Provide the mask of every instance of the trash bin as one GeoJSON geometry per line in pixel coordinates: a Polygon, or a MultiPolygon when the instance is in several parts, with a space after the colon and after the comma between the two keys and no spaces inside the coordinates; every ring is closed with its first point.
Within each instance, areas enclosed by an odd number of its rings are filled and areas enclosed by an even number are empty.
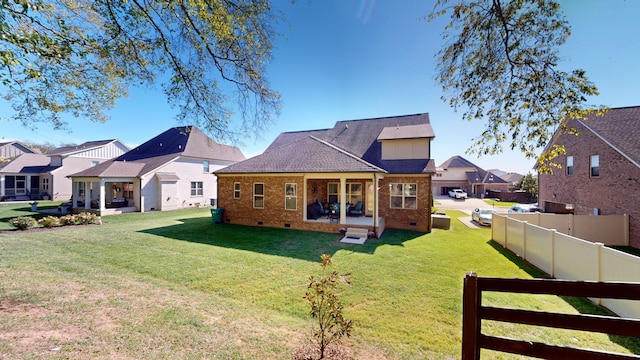
{"type": "Polygon", "coordinates": [[[32,202],[31,204],[30,202],[31,208],[31,212],[37,212],[37,207],[38,203],[36,202],[32,202]]]}
{"type": "Polygon", "coordinates": [[[211,211],[212,220],[212,224],[222,224],[223,222],[222,218],[224,209],[222,208],[212,208],[211,211]]]}

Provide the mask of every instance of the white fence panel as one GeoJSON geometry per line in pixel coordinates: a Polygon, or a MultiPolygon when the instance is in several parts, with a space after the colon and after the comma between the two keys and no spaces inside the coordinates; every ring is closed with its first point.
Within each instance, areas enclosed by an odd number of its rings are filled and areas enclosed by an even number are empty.
{"type": "MultiPolygon", "coordinates": [[[[640,258],[606,247],[602,247],[601,252],[601,281],[636,282],[640,282],[640,258]]],[[[640,301],[608,299],[602,299],[602,305],[608,308],[617,314],[624,317],[632,317],[636,318],[640,317],[640,301]]]]}
{"type": "Polygon", "coordinates": [[[524,244],[525,240],[525,226],[526,222],[524,222],[509,218],[507,218],[506,225],[506,244],[508,249],[518,255],[524,258],[525,256],[525,248],[524,244]]]}
{"type": "Polygon", "coordinates": [[[567,235],[557,233],[554,243],[554,267],[555,273],[553,274],[554,278],[573,280],[585,280],[598,281],[598,245],[567,235]]]}
{"type": "Polygon", "coordinates": [[[493,214],[492,217],[492,224],[491,228],[492,232],[492,239],[498,243],[503,247],[505,247],[506,241],[506,231],[505,233],[507,217],[503,215],[493,214]]]}
{"type": "Polygon", "coordinates": [[[528,224],[526,227],[526,260],[540,269],[550,274],[554,274],[553,263],[554,256],[553,253],[553,239],[554,233],[539,226],[528,224]]]}

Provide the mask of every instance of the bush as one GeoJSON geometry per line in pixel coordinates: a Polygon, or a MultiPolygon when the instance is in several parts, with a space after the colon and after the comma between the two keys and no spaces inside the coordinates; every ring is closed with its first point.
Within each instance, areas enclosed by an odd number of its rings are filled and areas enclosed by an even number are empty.
{"type": "Polygon", "coordinates": [[[47,228],[58,227],[62,225],[59,217],[53,216],[47,216],[37,221],[44,227],[47,228]]]}
{"type": "Polygon", "coordinates": [[[101,220],[100,216],[90,212],[83,212],[76,215],[75,215],[77,219],[76,222],[80,224],[101,224],[101,220]]]}
{"type": "Polygon", "coordinates": [[[28,216],[22,216],[20,217],[14,218],[9,220],[9,223],[13,226],[20,230],[25,230],[31,228],[36,227],[38,223],[36,219],[32,217],[28,216]]]}

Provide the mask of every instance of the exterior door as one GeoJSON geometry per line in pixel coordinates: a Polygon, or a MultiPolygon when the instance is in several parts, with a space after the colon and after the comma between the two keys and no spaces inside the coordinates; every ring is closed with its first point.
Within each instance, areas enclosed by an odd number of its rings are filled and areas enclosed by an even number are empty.
{"type": "Polygon", "coordinates": [[[374,210],[374,190],[373,182],[367,182],[365,183],[366,191],[365,212],[365,216],[373,216],[374,210]]]}
{"type": "Polygon", "coordinates": [[[26,176],[16,176],[15,185],[15,191],[16,195],[26,195],[27,191],[26,186],[26,176]]]}

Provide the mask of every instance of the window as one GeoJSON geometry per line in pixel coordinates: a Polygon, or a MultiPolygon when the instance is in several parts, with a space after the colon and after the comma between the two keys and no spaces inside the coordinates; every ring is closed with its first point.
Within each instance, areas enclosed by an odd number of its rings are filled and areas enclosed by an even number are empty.
{"type": "Polygon", "coordinates": [[[191,182],[191,196],[202,196],[203,194],[203,182],[191,182]]]}
{"type": "Polygon", "coordinates": [[[254,186],[254,208],[260,208],[260,209],[264,208],[264,184],[262,183],[255,183],[254,186]]]}
{"type": "Polygon", "coordinates": [[[42,178],[42,190],[44,191],[48,191],[49,189],[49,178],[42,178]]]}
{"type": "Polygon", "coordinates": [[[417,209],[417,183],[390,183],[390,207],[400,209],[417,209]]]}
{"type": "Polygon", "coordinates": [[[210,169],[209,165],[209,161],[203,161],[203,172],[205,173],[209,173],[210,169]]]}
{"type": "Polygon", "coordinates": [[[78,196],[80,197],[84,197],[85,195],[85,185],[87,185],[83,182],[79,182],[78,185],[78,196]]]}
{"type": "Polygon", "coordinates": [[[92,167],[99,165],[99,161],[92,161],[91,164],[92,167]]]}
{"type": "Polygon", "coordinates": [[[123,197],[127,199],[133,199],[133,183],[124,183],[123,186],[123,197]]]}
{"type": "Polygon", "coordinates": [[[285,186],[285,209],[288,210],[296,210],[297,206],[297,187],[295,183],[286,183],[285,186]]]}
{"type": "MultiPolygon", "coordinates": [[[[353,204],[359,201],[362,201],[362,183],[346,183],[346,202],[353,204]]],[[[331,204],[338,203],[340,202],[340,198],[339,183],[328,183],[328,202],[331,204]]]]}
{"type": "Polygon", "coordinates": [[[329,204],[333,204],[338,203],[340,198],[339,189],[339,183],[328,183],[328,202],[329,204]]]}
{"type": "Polygon", "coordinates": [[[593,177],[599,177],[599,155],[592,155],[590,158],[590,176],[593,177]]]}
{"type": "Polygon", "coordinates": [[[239,182],[235,182],[234,185],[234,199],[240,199],[240,184],[239,182]]]}
{"type": "Polygon", "coordinates": [[[358,201],[362,201],[362,184],[360,183],[347,183],[346,192],[346,199],[348,203],[354,204],[358,202],[358,201]]]}
{"type": "Polygon", "coordinates": [[[567,156],[566,159],[566,174],[569,175],[573,175],[573,156],[567,156]]]}

